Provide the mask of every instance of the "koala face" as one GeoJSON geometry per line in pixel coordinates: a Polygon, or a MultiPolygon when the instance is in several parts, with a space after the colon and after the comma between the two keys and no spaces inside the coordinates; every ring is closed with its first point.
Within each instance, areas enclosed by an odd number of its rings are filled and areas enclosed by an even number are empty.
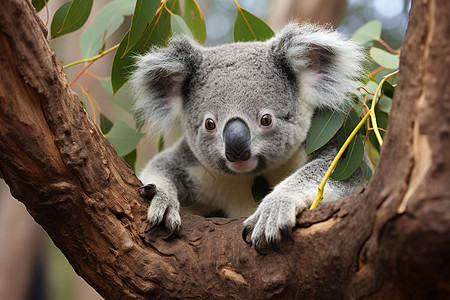
{"type": "Polygon", "coordinates": [[[258,174],[285,162],[304,144],[314,110],[322,105],[338,109],[347,101],[346,93],[357,87],[354,76],[360,74],[361,51],[356,45],[342,37],[339,33],[312,25],[290,24],[275,37],[265,42],[238,43],[206,48],[185,37],[177,37],[171,40],[167,47],[154,50],[138,59],[136,72],[131,76],[136,98],[135,110],[148,125],[149,130],[165,131],[176,122],[181,122],[188,145],[200,163],[211,171],[235,174],[258,174]]]}
{"type": "Polygon", "coordinates": [[[300,101],[297,82],[289,78],[283,70],[276,67],[276,54],[264,43],[252,43],[252,48],[246,43],[239,43],[204,50],[202,62],[188,88],[185,96],[182,121],[188,143],[203,164],[209,169],[232,173],[258,173],[279,165],[289,158],[305,140],[310,123],[313,107],[306,102],[300,101]]]}

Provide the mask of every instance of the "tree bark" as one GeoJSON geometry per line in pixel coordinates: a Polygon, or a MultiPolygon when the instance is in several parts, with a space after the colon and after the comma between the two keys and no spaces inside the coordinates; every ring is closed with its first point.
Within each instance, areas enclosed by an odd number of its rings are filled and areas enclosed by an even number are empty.
{"type": "Polygon", "coordinates": [[[176,238],[166,241],[161,238],[166,234],[162,228],[143,235],[147,205],[137,194],[139,181],[86,114],[78,97],[70,89],[57,57],[52,52],[46,39],[47,32],[28,0],[8,0],[1,3],[0,20],[0,175],[8,184],[14,197],[25,204],[30,214],[46,230],[77,272],[106,299],[180,298],[293,299],[341,299],[444,298],[450,296],[450,190],[447,185],[450,174],[450,85],[450,47],[446,38],[450,33],[450,2],[443,0],[414,1],[411,13],[411,19],[402,51],[400,74],[389,127],[378,168],[366,190],[352,196],[301,214],[293,234],[295,242],[283,241],[279,251],[260,255],[241,240],[242,219],[203,218],[196,216],[184,216],[182,229],[176,238]]]}

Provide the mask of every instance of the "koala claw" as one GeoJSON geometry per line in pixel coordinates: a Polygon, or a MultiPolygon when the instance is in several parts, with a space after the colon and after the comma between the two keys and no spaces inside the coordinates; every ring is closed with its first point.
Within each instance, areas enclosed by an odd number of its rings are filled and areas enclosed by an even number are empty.
{"type": "Polygon", "coordinates": [[[242,238],[244,241],[246,243],[250,245],[252,244],[252,242],[248,240],[247,239],[248,235],[251,233],[252,229],[250,225],[246,225],[248,226],[245,226],[242,232],[242,238]]]}
{"type": "Polygon", "coordinates": [[[279,251],[279,241],[285,236],[291,240],[293,240],[291,231],[295,224],[295,214],[296,208],[294,199],[290,199],[284,195],[280,195],[272,192],[263,200],[254,214],[244,221],[245,226],[242,233],[242,237],[246,243],[253,244],[257,252],[260,253],[263,248],[268,247],[275,251],[279,251]],[[247,238],[250,234],[250,239],[247,238]]]}
{"type": "Polygon", "coordinates": [[[158,223],[148,223],[145,230],[144,229],[144,233],[148,233],[149,232],[156,227],[157,227],[158,223]]]}
{"type": "Polygon", "coordinates": [[[294,241],[294,238],[293,237],[291,228],[288,226],[286,225],[284,226],[280,229],[283,236],[286,236],[289,240],[294,241]]]}
{"type": "Polygon", "coordinates": [[[179,212],[179,203],[177,199],[173,199],[173,197],[163,189],[157,188],[155,184],[148,184],[139,188],[139,192],[142,197],[150,201],[150,205],[148,211],[147,218],[149,222],[143,233],[148,233],[164,221],[164,225],[171,233],[162,239],[166,240],[173,236],[179,229],[181,225],[181,220],[179,212]]]}
{"type": "Polygon", "coordinates": [[[178,230],[179,229],[175,227],[173,228],[172,228],[170,232],[167,236],[163,237],[161,238],[166,241],[172,238],[174,235],[178,230]]]}

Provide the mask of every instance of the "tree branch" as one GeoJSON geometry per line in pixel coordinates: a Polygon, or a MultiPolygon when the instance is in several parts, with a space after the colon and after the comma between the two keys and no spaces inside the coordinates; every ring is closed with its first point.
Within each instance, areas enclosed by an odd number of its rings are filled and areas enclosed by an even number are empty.
{"type": "Polygon", "coordinates": [[[312,211],[306,211],[299,216],[293,242],[283,241],[278,252],[269,251],[266,255],[258,254],[241,240],[242,219],[203,218],[196,216],[184,216],[182,229],[176,238],[166,241],[162,237],[167,233],[159,229],[143,235],[147,205],[137,194],[139,181],[86,114],[78,97],[70,89],[60,64],[45,38],[47,33],[29,1],[9,0],[1,4],[0,20],[0,176],[5,179],[15,197],[25,204],[31,215],[48,233],[78,273],[107,299],[208,297],[213,298],[339,298],[445,297],[450,293],[450,193],[447,186],[450,175],[449,100],[449,45],[443,37],[448,36],[450,4],[444,0],[413,3],[410,25],[401,56],[401,74],[392,110],[390,126],[383,149],[380,164],[367,190],[312,211]]]}

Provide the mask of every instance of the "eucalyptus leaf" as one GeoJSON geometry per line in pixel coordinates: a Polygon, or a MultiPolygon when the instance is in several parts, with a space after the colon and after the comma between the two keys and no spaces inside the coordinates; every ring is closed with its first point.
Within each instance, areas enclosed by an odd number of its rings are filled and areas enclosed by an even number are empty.
{"type": "Polygon", "coordinates": [[[45,3],[46,1],[47,5],[50,0],[45,1],[43,0],[32,0],[32,4],[38,13],[43,8],[45,7],[45,3]]]}
{"type": "Polygon", "coordinates": [[[100,128],[102,132],[102,133],[106,135],[111,129],[113,127],[113,123],[102,113],[100,113],[100,128]]]}
{"type": "Polygon", "coordinates": [[[399,67],[399,56],[388,52],[384,50],[374,47],[373,46],[370,50],[370,54],[374,61],[380,65],[388,69],[398,69],[399,67]]]}
{"type": "Polygon", "coordinates": [[[133,65],[133,60],[131,55],[124,55],[128,42],[128,37],[129,33],[127,33],[122,39],[115,53],[112,66],[111,75],[111,84],[113,89],[113,93],[116,93],[123,85],[128,79],[131,72],[135,68],[133,65]]]}
{"type": "Polygon", "coordinates": [[[106,77],[101,80],[101,85],[103,89],[111,99],[114,103],[118,105],[126,111],[128,112],[131,111],[132,105],[133,105],[132,100],[131,96],[130,98],[129,87],[127,83],[124,84],[124,85],[115,95],[111,84],[111,77],[106,77]]]}
{"type": "Polygon", "coordinates": [[[192,33],[195,39],[201,44],[205,43],[206,37],[206,27],[205,20],[200,8],[195,0],[185,0],[184,16],[184,20],[192,33]]]}
{"type": "MultiPolygon", "coordinates": [[[[343,155],[338,162],[333,172],[330,177],[336,180],[344,180],[351,176],[354,172],[360,165],[364,155],[364,146],[361,138],[359,134],[356,134],[351,141],[348,146],[343,155]]],[[[349,137],[354,129],[358,124],[360,120],[354,110],[352,110],[345,120],[344,124],[337,134],[338,143],[340,147],[342,146],[349,137]]]]}
{"type": "Polygon", "coordinates": [[[368,22],[362,26],[353,34],[352,39],[362,45],[367,45],[372,42],[379,39],[381,35],[382,26],[380,22],[376,20],[373,20],[368,22]]]}
{"type": "Polygon", "coordinates": [[[135,166],[137,158],[137,150],[135,149],[128,154],[122,157],[124,159],[134,172],[135,172],[135,166]]]}
{"type": "Polygon", "coordinates": [[[171,17],[170,21],[171,25],[172,35],[184,35],[188,36],[193,39],[195,39],[194,38],[189,28],[181,17],[175,14],[172,14],[171,17]]]}
{"type": "Polygon", "coordinates": [[[364,183],[365,183],[369,182],[373,173],[372,169],[369,166],[363,159],[361,162],[361,163],[360,167],[362,171],[363,175],[364,183]]]}
{"type": "Polygon", "coordinates": [[[173,13],[177,15],[181,15],[180,5],[178,0],[167,0],[166,5],[169,10],[173,13]]]}
{"type": "Polygon", "coordinates": [[[369,80],[365,87],[367,91],[373,94],[375,93],[377,89],[379,84],[374,80],[369,80]]]}
{"type": "Polygon", "coordinates": [[[144,136],[137,130],[132,128],[122,121],[117,121],[113,126],[106,135],[107,139],[112,143],[118,155],[123,157],[133,151],[136,147],[140,140],[144,136]]]}
{"type": "Polygon", "coordinates": [[[334,136],[341,126],[345,118],[345,114],[337,111],[326,108],[322,108],[317,110],[313,118],[306,142],[306,150],[308,154],[309,154],[320,148],[324,145],[334,136]]]}
{"type": "Polygon", "coordinates": [[[145,30],[149,25],[154,17],[158,9],[158,7],[162,8],[161,1],[157,0],[137,0],[136,3],[132,19],[132,23],[130,28],[126,42],[126,46],[123,52],[123,55],[127,54],[135,45],[141,38],[145,30]]]}
{"type": "Polygon", "coordinates": [[[116,0],[108,3],[99,11],[95,17],[94,21],[83,33],[80,40],[81,52],[83,58],[90,58],[100,53],[105,43],[116,30],[120,27],[124,20],[124,16],[132,14],[135,6],[136,0],[116,0]]]}
{"type": "Polygon", "coordinates": [[[92,8],[93,0],[73,0],[63,4],[60,8],[56,11],[52,20],[51,28],[51,37],[54,38],[75,31],[85,24],[90,14],[92,8]]]}
{"type": "Polygon", "coordinates": [[[390,82],[386,81],[385,81],[382,86],[382,90],[384,95],[386,95],[388,97],[393,98],[394,92],[395,92],[395,88],[390,82]]]}
{"type": "Polygon", "coordinates": [[[260,19],[246,10],[238,6],[238,11],[234,27],[234,42],[247,41],[264,41],[274,36],[273,30],[265,23],[260,19]]]}
{"type": "Polygon", "coordinates": [[[377,106],[380,111],[385,113],[389,114],[390,111],[392,106],[392,99],[388,97],[383,94],[378,101],[377,106]]]}
{"type": "Polygon", "coordinates": [[[128,38],[128,33],[125,35],[116,51],[113,62],[111,74],[111,81],[114,93],[118,91],[129,78],[130,75],[135,68],[134,61],[134,56],[144,53],[153,46],[161,46],[166,43],[171,34],[170,23],[170,18],[171,16],[167,10],[163,9],[155,16],[149,26],[147,27],[139,40],[129,52],[125,54],[128,38]]]}

